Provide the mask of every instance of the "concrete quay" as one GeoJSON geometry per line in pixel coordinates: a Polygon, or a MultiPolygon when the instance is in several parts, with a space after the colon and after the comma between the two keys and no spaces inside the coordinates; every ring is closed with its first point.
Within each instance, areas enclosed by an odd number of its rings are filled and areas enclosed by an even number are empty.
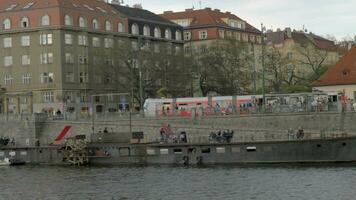
{"type": "MultiPolygon", "coordinates": [[[[170,124],[174,132],[186,131],[188,134],[188,142],[202,142],[207,141],[210,131],[229,129],[234,131],[235,133],[233,142],[246,141],[259,141],[275,139],[288,139],[288,129],[293,129],[296,131],[298,127],[303,127],[306,137],[313,138],[328,137],[339,134],[356,135],[356,112],[339,113],[337,112],[321,112],[319,113],[303,113],[267,114],[230,116],[216,116],[189,118],[176,117],[156,118],[143,118],[133,117],[131,123],[131,130],[144,132],[144,142],[154,142],[160,137],[159,130],[162,124],[170,124]]],[[[102,132],[106,128],[110,134],[118,134],[125,138],[130,131],[129,119],[124,117],[111,117],[94,119],[94,128],[92,119],[72,121],[51,119],[42,114],[35,114],[26,116],[6,116],[0,115],[0,136],[6,136],[10,138],[14,138],[18,147],[22,147],[35,146],[38,142],[42,145],[47,145],[53,142],[56,138],[67,125],[71,127],[65,138],[72,137],[78,135],[85,135],[88,140],[93,139],[98,132],[102,132]]]]}

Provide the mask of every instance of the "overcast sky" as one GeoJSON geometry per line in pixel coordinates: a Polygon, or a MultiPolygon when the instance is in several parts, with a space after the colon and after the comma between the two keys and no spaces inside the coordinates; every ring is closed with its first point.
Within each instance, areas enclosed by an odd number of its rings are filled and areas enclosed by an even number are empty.
{"type": "MultiPolygon", "coordinates": [[[[202,8],[207,7],[215,8],[224,11],[230,11],[253,25],[257,28],[260,28],[261,21],[265,24],[267,28],[271,28],[275,29],[279,28],[290,27],[293,29],[302,29],[303,24],[307,30],[323,36],[330,34],[340,39],[346,36],[353,37],[356,33],[356,0],[201,0],[202,8]]],[[[196,9],[200,7],[199,0],[124,0],[125,4],[131,5],[137,3],[141,3],[145,9],[152,11],[156,13],[161,13],[166,10],[182,11],[186,8],[191,8],[194,6],[196,9]]]]}

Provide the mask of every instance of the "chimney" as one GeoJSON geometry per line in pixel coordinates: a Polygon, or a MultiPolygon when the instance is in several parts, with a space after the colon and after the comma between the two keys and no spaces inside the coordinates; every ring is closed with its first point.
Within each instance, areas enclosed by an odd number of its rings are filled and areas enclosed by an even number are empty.
{"type": "Polygon", "coordinates": [[[292,33],[291,28],[287,27],[286,29],[285,27],[285,32],[288,38],[291,38],[292,37],[292,33]]]}
{"type": "Polygon", "coordinates": [[[231,12],[227,11],[226,14],[231,14],[231,12]]]}
{"type": "Polygon", "coordinates": [[[194,9],[192,8],[188,8],[190,9],[185,9],[186,12],[190,11],[194,11],[194,9]]]}
{"type": "Polygon", "coordinates": [[[219,12],[221,12],[220,9],[214,9],[214,11],[219,12]]]}
{"type": "Polygon", "coordinates": [[[206,7],[205,10],[209,10],[210,12],[211,8],[210,7],[206,7]]]}
{"type": "Polygon", "coordinates": [[[173,11],[164,11],[163,14],[169,14],[173,13],[173,11]]]}

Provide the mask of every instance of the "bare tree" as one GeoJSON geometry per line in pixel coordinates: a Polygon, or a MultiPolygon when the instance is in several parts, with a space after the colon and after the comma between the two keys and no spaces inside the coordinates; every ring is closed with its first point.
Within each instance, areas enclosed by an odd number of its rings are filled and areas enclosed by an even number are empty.
{"type": "Polygon", "coordinates": [[[282,53],[274,48],[270,48],[266,50],[265,57],[265,68],[266,78],[268,82],[268,84],[273,92],[282,92],[283,86],[283,85],[287,84],[288,85],[292,85],[295,81],[294,79],[296,78],[295,73],[295,67],[291,64],[291,60],[287,57],[289,56],[282,55],[282,53]]]}
{"type": "Polygon", "coordinates": [[[165,97],[170,96],[174,97],[179,96],[185,96],[187,92],[186,84],[185,83],[190,80],[189,74],[185,73],[185,69],[184,56],[181,48],[174,48],[173,45],[165,43],[160,44],[142,40],[135,41],[131,40],[123,40],[119,45],[111,50],[111,54],[115,58],[115,62],[110,63],[106,63],[106,65],[110,66],[108,70],[106,67],[106,74],[115,75],[113,79],[114,83],[122,90],[132,92],[135,102],[141,104],[141,100],[140,89],[142,89],[143,101],[147,98],[165,97]]]}
{"type": "Polygon", "coordinates": [[[301,67],[306,69],[306,70],[311,72],[311,74],[303,77],[299,76],[300,79],[304,79],[308,84],[318,79],[327,69],[325,62],[327,58],[328,54],[328,52],[324,50],[317,49],[317,48],[311,45],[310,46],[302,47],[297,47],[296,50],[300,55],[298,59],[297,57],[297,62],[301,67]]]}

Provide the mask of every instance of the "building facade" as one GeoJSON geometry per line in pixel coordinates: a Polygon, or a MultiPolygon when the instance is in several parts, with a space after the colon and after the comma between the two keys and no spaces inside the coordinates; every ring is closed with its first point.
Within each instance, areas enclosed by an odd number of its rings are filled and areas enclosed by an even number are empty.
{"type": "Polygon", "coordinates": [[[179,26],[164,19],[146,10],[111,4],[96,0],[49,0],[45,1],[3,0],[0,6],[0,20],[1,24],[0,33],[0,85],[7,90],[3,99],[4,111],[9,113],[58,112],[63,112],[76,110],[82,113],[89,113],[91,94],[117,92],[128,92],[119,87],[114,80],[119,78],[120,74],[113,74],[108,70],[121,56],[116,55],[114,49],[122,44],[122,41],[130,41],[138,46],[140,37],[148,41],[165,45],[175,45],[183,47],[182,38],[183,29],[179,26]],[[154,27],[159,27],[161,34],[154,34],[154,27]],[[135,15],[135,13],[144,13],[144,15],[135,15]]]}
{"type": "Polygon", "coordinates": [[[354,45],[334,66],[330,67],[328,71],[324,74],[318,80],[313,83],[313,89],[325,92],[332,93],[330,92],[344,93],[348,99],[356,101],[356,48],[354,45]]]}
{"type": "Polygon", "coordinates": [[[300,31],[292,30],[289,28],[284,29],[286,30],[267,31],[266,35],[267,39],[267,49],[272,48],[278,50],[282,55],[282,56],[287,58],[290,62],[291,67],[295,68],[295,72],[299,78],[300,77],[307,78],[312,73],[312,69],[311,64],[315,65],[319,64],[328,67],[334,65],[339,59],[339,54],[336,46],[334,42],[321,37],[316,35],[312,33],[307,33],[304,31],[300,31]]]}
{"type": "Polygon", "coordinates": [[[197,10],[193,9],[187,9],[181,12],[165,11],[161,16],[184,27],[184,31],[183,35],[185,44],[184,45],[185,53],[194,57],[205,52],[210,45],[217,41],[227,39],[232,39],[244,43],[247,47],[253,58],[253,69],[250,70],[253,81],[250,87],[260,87],[262,84],[262,80],[258,75],[262,68],[261,60],[262,44],[262,36],[261,31],[249,24],[249,23],[230,12],[223,12],[217,9],[206,8],[197,10]]]}

